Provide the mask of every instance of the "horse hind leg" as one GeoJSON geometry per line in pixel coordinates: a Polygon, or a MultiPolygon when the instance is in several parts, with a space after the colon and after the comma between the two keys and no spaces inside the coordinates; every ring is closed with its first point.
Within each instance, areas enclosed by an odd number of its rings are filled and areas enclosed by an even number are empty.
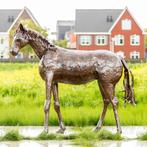
{"type": "Polygon", "coordinates": [[[115,85],[111,84],[110,85],[109,83],[108,88],[106,88],[107,90],[106,94],[107,93],[110,100],[111,105],[112,105],[113,110],[116,123],[117,131],[117,133],[121,134],[122,132],[120,124],[120,122],[117,109],[118,100],[117,99],[115,96],[115,85]]]}
{"type": "Polygon", "coordinates": [[[113,110],[115,118],[117,129],[117,131],[120,135],[122,133],[121,126],[120,127],[120,122],[117,110],[117,105],[118,101],[116,97],[114,97],[114,98],[110,100],[112,105],[113,110]]]}
{"type": "Polygon", "coordinates": [[[114,116],[116,121],[117,131],[118,133],[122,133],[122,131],[120,126],[119,115],[118,117],[117,107],[118,101],[116,97],[115,96],[115,85],[114,85],[110,83],[99,82],[101,92],[103,97],[104,103],[104,107],[102,113],[100,117],[100,119],[96,127],[97,130],[100,128],[102,123],[104,119],[104,117],[106,113],[108,104],[111,103],[114,113],[114,116]]]}
{"type": "Polygon", "coordinates": [[[93,130],[96,131],[97,131],[101,129],[103,124],[104,119],[107,111],[107,108],[110,102],[108,98],[107,100],[106,94],[105,96],[104,88],[103,88],[101,83],[99,81],[98,84],[101,92],[102,98],[103,96],[103,100],[104,106],[103,104],[103,109],[98,122],[97,121],[97,125],[95,129],[93,130]]]}

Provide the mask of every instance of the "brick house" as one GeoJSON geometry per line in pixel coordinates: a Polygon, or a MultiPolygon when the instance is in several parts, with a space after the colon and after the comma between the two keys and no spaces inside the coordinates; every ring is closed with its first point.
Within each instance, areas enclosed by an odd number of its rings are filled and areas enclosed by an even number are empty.
{"type": "Polygon", "coordinates": [[[76,36],[76,48],[82,50],[97,50],[101,49],[108,50],[112,51],[121,56],[127,59],[141,59],[145,58],[144,36],[144,34],[143,30],[133,16],[127,8],[123,9],[103,9],[99,10],[95,9],[80,9],[76,10],[75,32],[76,36]]]}
{"type": "MultiPolygon", "coordinates": [[[[0,59],[9,59],[10,57],[9,51],[10,47],[10,32],[11,30],[16,28],[21,20],[29,19],[35,23],[37,25],[39,25],[38,21],[35,18],[31,12],[28,8],[24,7],[23,9],[1,9],[0,12],[0,21],[1,19],[0,24],[0,59]]],[[[14,58],[23,58],[23,54],[21,52],[14,58]]]]}

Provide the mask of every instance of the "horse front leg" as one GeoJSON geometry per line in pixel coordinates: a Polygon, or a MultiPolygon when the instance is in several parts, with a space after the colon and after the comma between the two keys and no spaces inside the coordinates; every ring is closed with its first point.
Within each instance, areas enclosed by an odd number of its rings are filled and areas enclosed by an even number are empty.
{"type": "Polygon", "coordinates": [[[46,90],[46,99],[44,105],[44,111],[45,115],[44,122],[44,131],[47,132],[48,132],[48,124],[49,116],[49,112],[51,101],[51,92],[52,82],[53,76],[53,72],[49,71],[51,72],[46,72],[45,82],[46,90]]]}
{"type": "Polygon", "coordinates": [[[52,86],[53,95],[54,99],[54,108],[58,116],[60,128],[57,132],[58,133],[64,133],[65,129],[66,129],[63,122],[61,113],[60,108],[59,98],[58,93],[58,84],[56,83],[55,82],[52,86]]]}

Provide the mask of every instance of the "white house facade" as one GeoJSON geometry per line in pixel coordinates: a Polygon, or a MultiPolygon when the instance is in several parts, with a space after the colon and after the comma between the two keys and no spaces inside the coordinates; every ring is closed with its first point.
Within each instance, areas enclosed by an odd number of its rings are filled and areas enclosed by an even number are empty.
{"type": "Polygon", "coordinates": [[[9,57],[9,33],[5,32],[7,33],[3,32],[0,32],[0,58],[8,59],[9,57]]]}

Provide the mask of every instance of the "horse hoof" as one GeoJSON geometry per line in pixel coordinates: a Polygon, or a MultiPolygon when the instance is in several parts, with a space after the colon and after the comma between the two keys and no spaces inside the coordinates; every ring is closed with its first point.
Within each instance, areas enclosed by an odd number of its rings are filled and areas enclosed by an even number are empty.
{"type": "Polygon", "coordinates": [[[117,132],[118,134],[122,134],[122,130],[118,130],[117,132]]]}
{"type": "Polygon", "coordinates": [[[97,132],[102,128],[97,127],[93,129],[93,132],[97,132]]]}
{"type": "Polygon", "coordinates": [[[64,134],[64,133],[66,129],[67,128],[61,128],[57,131],[55,132],[57,133],[64,134]]]}
{"type": "Polygon", "coordinates": [[[44,132],[47,133],[48,133],[48,128],[44,128],[44,132]]]}

